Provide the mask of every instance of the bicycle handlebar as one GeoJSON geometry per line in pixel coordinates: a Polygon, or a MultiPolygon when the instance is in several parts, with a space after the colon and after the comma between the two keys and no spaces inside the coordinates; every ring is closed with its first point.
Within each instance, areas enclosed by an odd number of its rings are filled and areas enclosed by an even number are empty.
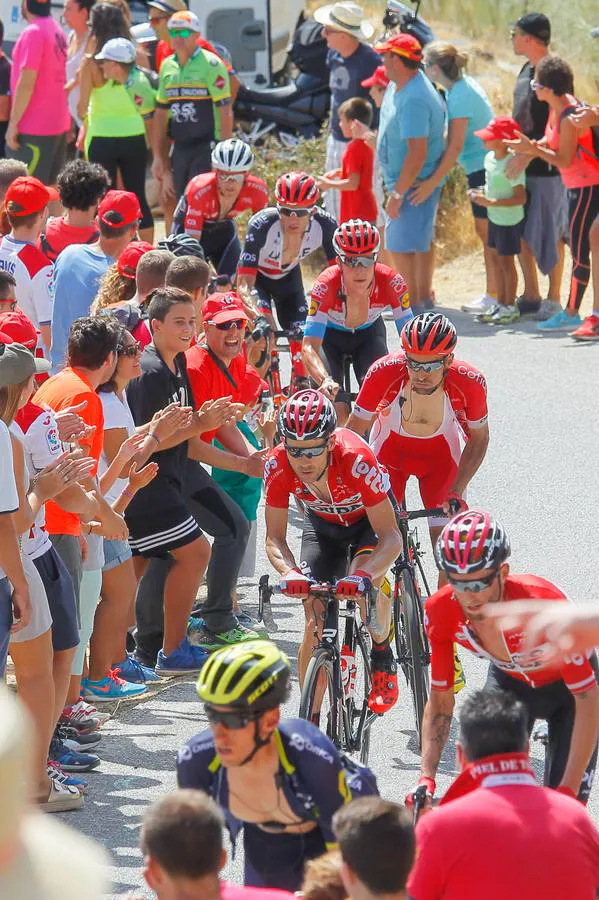
{"type": "Polygon", "coordinates": [[[412,795],[413,799],[413,818],[414,824],[416,824],[421,810],[425,807],[427,794],[427,786],[424,784],[420,784],[412,795]]]}
{"type": "MultiPolygon", "coordinates": [[[[310,584],[309,593],[324,596],[327,594],[337,596],[336,585],[330,582],[317,582],[310,584]]],[[[272,587],[272,589],[274,594],[283,594],[279,584],[272,587]]]]}
{"type": "Polygon", "coordinates": [[[398,518],[410,520],[431,517],[442,517],[449,518],[443,507],[434,507],[434,508],[415,510],[411,511],[401,510],[398,513],[398,518]]]}

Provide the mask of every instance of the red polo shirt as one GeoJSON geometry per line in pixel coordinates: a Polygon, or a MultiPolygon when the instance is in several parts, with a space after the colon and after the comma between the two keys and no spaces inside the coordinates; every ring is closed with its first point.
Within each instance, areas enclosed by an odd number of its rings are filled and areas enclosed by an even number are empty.
{"type": "MultiPolygon", "coordinates": [[[[197,410],[204,402],[230,396],[234,402],[238,402],[238,396],[247,371],[254,371],[247,365],[244,352],[233,359],[227,370],[229,378],[203,345],[195,345],[186,351],[187,372],[197,410]]],[[[217,431],[203,433],[200,437],[208,443],[212,441],[217,431]]]]}

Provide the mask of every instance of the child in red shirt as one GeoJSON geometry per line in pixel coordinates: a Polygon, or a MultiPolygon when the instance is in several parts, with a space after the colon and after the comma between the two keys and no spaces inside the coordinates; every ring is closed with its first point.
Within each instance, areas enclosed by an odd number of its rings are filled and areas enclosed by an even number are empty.
{"type": "Polygon", "coordinates": [[[346,100],[338,109],[340,127],[343,135],[350,140],[343,153],[341,168],[329,172],[317,179],[318,185],[323,190],[337,190],[341,191],[340,208],[340,224],[349,220],[359,218],[377,224],[377,205],[373,190],[374,151],[365,140],[353,138],[352,125],[355,120],[369,128],[372,121],[373,113],[372,107],[368,100],[357,97],[346,100]]]}

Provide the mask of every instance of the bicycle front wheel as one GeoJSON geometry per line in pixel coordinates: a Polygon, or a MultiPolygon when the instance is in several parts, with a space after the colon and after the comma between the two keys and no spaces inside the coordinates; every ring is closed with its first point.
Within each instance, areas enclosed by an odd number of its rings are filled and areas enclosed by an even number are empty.
{"type": "Polygon", "coordinates": [[[339,749],[343,749],[342,744],[341,709],[342,703],[336,684],[333,656],[329,649],[322,647],[318,647],[313,655],[309,663],[301,693],[299,713],[299,717],[312,722],[321,728],[339,749]]]}
{"type": "Polygon", "coordinates": [[[398,575],[398,585],[394,605],[394,616],[395,638],[399,661],[411,691],[417,731],[420,745],[424,710],[429,696],[429,679],[426,648],[426,636],[424,630],[424,620],[420,597],[411,572],[407,569],[403,569],[398,575]]]}

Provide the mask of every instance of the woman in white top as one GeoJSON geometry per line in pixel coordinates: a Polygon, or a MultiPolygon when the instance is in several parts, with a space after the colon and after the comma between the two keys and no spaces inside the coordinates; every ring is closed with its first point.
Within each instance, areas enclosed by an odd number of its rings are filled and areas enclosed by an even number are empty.
{"type": "MultiPolygon", "coordinates": [[[[65,0],[63,8],[63,19],[67,27],[71,29],[68,40],[66,70],[69,112],[78,132],[78,130],[83,122],[77,112],[80,92],[80,70],[85,57],[91,33],[88,22],[91,10],[96,0],[65,0]]],[[[73,143],[77,137],[77,133],[74,134],[73,143]]]]}

